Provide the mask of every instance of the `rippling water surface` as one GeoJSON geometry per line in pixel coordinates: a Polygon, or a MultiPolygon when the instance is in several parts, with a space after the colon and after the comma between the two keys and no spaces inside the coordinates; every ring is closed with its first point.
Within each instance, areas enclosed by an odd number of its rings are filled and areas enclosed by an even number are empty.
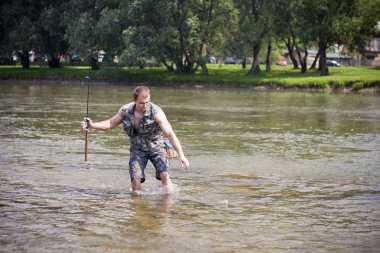
{"type": "MultiPolygon", "coordinates": [[[[65,86],[9,85],[1,84],[0,89],[0,181],[0,252],[273,252],[378,252],[380,247],[380,101],[379,95],[278,92],[259,92],[247,89],[228,90],[152,88],[152,100],[164,109],[180,140],[191,164],[188,170],[181,169],[177,160],[171,160],[171,173],[177,192],[169,196],[161,194],[159,182],[155,180],[152,165],[148,166],[148,177],[141,195],[131,194],[128,170],[129,141],[120,128],[107,132],[90,132],[89,161],[84,163],[84,135],[80,128],[80,122],[86,112],[86,86],[65,86]]],[[[132,87],[91,87],[90,116],[95,120],[102,120],[116,113],[119,107],[130,100],[132,87]]]]}

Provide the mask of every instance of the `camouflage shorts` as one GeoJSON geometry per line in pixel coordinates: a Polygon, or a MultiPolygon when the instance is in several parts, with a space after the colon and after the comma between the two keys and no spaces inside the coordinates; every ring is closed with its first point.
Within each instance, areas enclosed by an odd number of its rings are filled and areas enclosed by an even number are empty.
{"type": "Polygon", "coordinates": [[[163,148],[158,148],[152,151],[144,151],[138,150],[131,148],[130,153],[129,170],[131,181],[137,178],[140,178],[142,184],[145,180],[145,170],[148,160],[150,160],[155,168],[156,172],[155,177],[160,181],[160,173],[167,171],[169,171],[169,161],[166,152],[165,148],[161,147],[163,148]]]}

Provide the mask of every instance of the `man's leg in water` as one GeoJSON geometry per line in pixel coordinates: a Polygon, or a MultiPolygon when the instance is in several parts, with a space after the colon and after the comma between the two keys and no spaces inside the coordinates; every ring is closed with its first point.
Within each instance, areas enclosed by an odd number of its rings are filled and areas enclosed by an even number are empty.
{"type": "Polygon", "coordinates": [[[148,158],[144,153],[136,150],[131,150],[131,155],[129,163],[129,171],[131,180],[132,188],[133,191],[138,191],[142,189],[141,185],[145,180],[145,176],[144,171],[147,164],[148,158]]]}
{"type": "Polygon", "coordinates": [[[156,170],[156,178],[162,182],[162,185],[164,189],[167,193],[169,193],[173,191],[173,186],[170,178],[169,171],[169,160],[167,156],[165,148],[161,147],[161,148],[155,150],[151,155],[150,159],[154,166],[156,170]]]}
{"type": "Polygon", "coordinates": [[[160,173],[160,177],[161,179],[162,185],[165,189],[166,191],[167,189],[168,193],[172,191],[173,191],[173,187],[170,177],[169,173],[166,171],[160,173]]]}
{"type": "Polygon", "coordinates": [[[132,182],[132,190],[135,191],[140,191],[141,189],[141,179],[139,178],[135,178],[137,179],[133,179],[132,182]]]}

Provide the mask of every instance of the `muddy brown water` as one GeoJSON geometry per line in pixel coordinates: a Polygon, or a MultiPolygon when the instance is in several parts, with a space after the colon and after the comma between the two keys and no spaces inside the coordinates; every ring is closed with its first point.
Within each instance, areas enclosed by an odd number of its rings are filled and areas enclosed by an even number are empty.
{"type": "MultiPolygon", "coordinates": [[[[163,108],[182,144],[192,166],[187,170],[180,168],[178,160],[171,160],[171,175],[177,191],[169,196],[162,194],[152,166],[148,166],[147,180],[140,195],[132,195],[128,173],[129,141],[120,127],[109,132],[89,132],[89,161],[84,162],[84,135],[80,128],[80,122],[86,112],[86,86],[32,85],[2,84],[0,88],[0,146],[0,252],[379,252],[380,242],[380,95],[310,93],[280,91],[260,92],[247,89],[181,89],[153,87],[151,100],[163,108]]],[[[95,86],[90,89],[90,116],[95,120],[102,120],[116,113],[120,106],[130,101],[132,87],[95,86]]]]}

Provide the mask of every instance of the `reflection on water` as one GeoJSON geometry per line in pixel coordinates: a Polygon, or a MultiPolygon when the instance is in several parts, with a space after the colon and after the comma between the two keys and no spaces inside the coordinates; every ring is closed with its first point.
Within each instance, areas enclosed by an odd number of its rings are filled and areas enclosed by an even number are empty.
{"type": "MultiPolygon", "coordinates": [[[[171,196],[161,195],[151,165],[142,195],[131,194],[128,170],[129,142],[121,129],[105,133],[90,132],[89,162],[84,162],[84,136],[80,129],[80,121],[86,111],[86,87],[58,86],[0,85],[1,152],[0,157],[0,245],[3,252],[196,252],[377,252],[380,244],[380,98],[376,95],[281,92],[259,92],[245,89],[227,90],[152,88],[152,101],[163,107],[183,145],[191,164],[188,170],[181,169],[178,161],[173,159],[171,175],[179,190],[171,196]]],[[[132,88],[96,86],[91,89],[90,114],[93,119],[100,120],[114,114],[121,105],[130,100],[132,88]]]]}

